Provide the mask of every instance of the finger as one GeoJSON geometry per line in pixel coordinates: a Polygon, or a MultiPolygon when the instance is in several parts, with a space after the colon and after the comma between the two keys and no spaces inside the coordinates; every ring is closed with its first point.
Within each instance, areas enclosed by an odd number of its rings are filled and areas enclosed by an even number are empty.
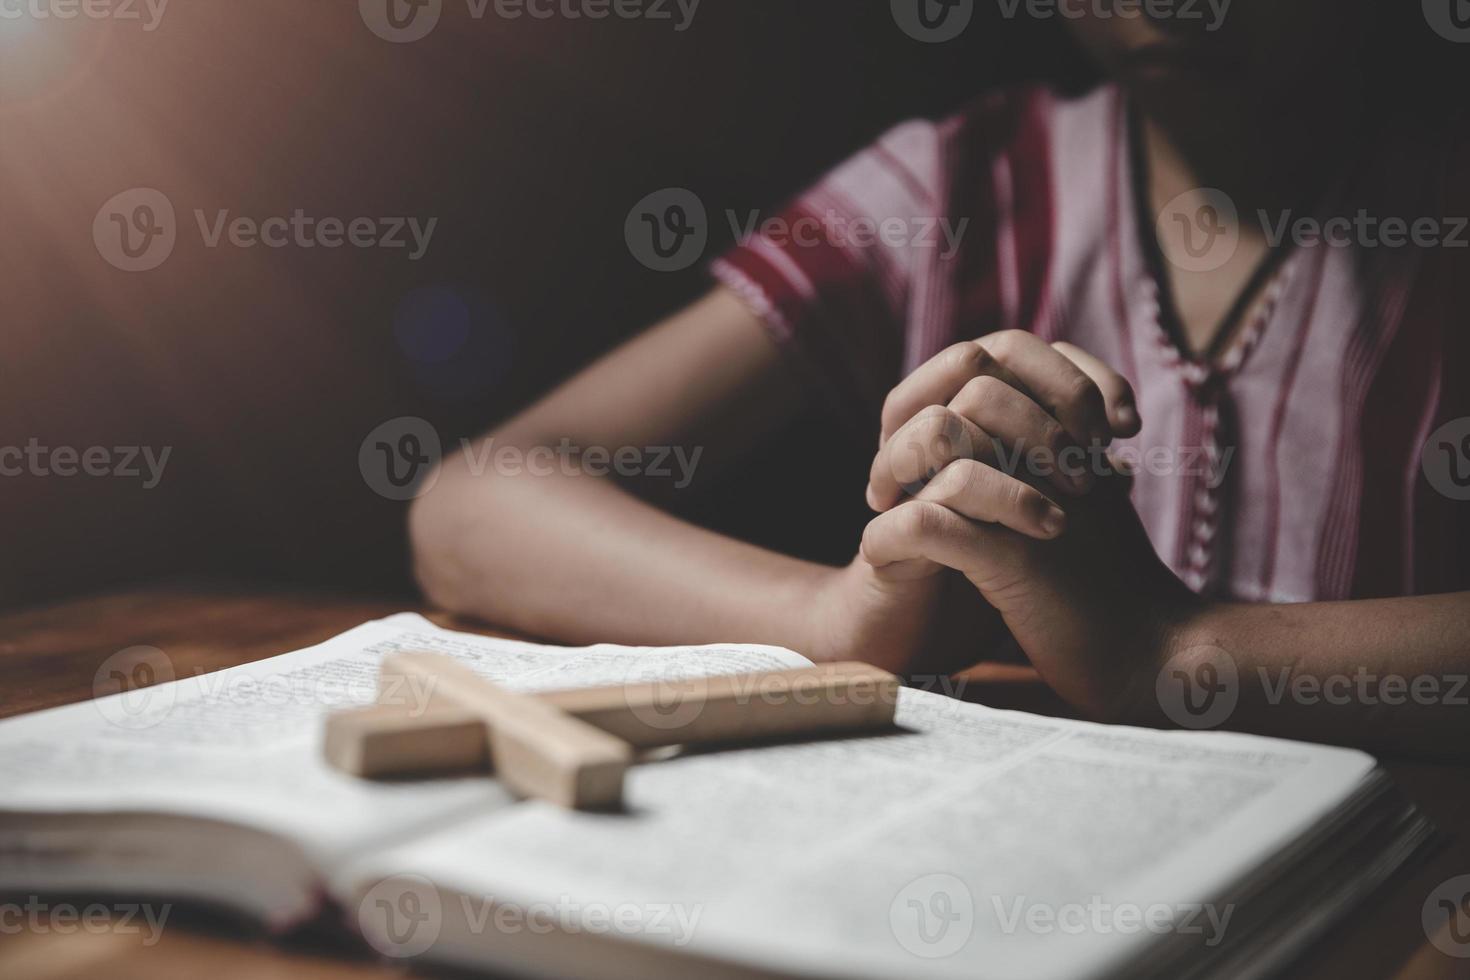
{"type": "Polygon", "coordinates": [[[900,428],[928,406],[947,404],[967,382],[976,377],[990,375],[1017,386],[1021,383],[983,347],[972,341],[953,345],[924,363],[892,390],[885,401],[882,414],[881,447],[900,428]]]}
{"type": "Polygon", "coordinates": [[[1038,403],[1060,421],[1070,435],[1080,444],[1089,445],[1096,440],[1105,444],[1111,441],[1111,427],[1101,392],[1092,379],[1073,362],[1038,337],[1020,330],[1008,330],[983,337],[977,342],[986,348],[994,358],[1014,374],[1038,403]]]}
{"type": "Polygon", "coordinates": [[[935,502],[912,500],[877,517],[865,529],[860,553],[868,563],[881,570],[896,566],[911,566],[931,563],[961,571],[982,591],[1025,576],[1028,560],[1026,539],[1002,528],[978,524],[935,502]]]}
{"type": "Polygon", "coordinates": [[[1141,428],[1141,421],[1133,388],[1129,381],[1100,359],[1072,344],[1061,342],[1051,345],[1090,377],[1102,394],[1114,436],[1125,438],[1138,434],[1141,428]]]}
{"type": "Polygon", "coordinates": [[[972,520],[1004,526],[1032,538],[1048,541],[1061,535],[1066,525],[1066,514],[1057,504],[1035,488],[990,466],[974,460],[964,459],[953,462],[935,477],[916,497],[921,501],[931,501],[972,520]]]}
{"type": "Polygon", "coordinates": [[[985,376],[969,381],[950,403],[949,408],[991,435],[1001,445],[995,450],[999,467],[1015,476],[1025,464],[1030,476],[1047,480],[1064,492],[1087,493],[1092,485],[1085,452],[1056,419],[1027,395],[993,377],[985,376]]]}
{"type": "Polygon", "coordinates": [[[871,467],[867,496],[868,504],[880,512],[900,503],[905,494],[916,494],[927,481],[955,460],[965,458],[991,459],[994,455],[992,438],[972,421],[942,405],[926,407],[902,426],[878,451],[871,467]]]}

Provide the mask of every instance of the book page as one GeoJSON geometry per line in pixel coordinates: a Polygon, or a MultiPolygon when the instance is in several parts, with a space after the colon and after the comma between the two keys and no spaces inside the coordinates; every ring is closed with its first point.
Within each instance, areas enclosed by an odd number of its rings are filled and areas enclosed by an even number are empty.
{"type": "Polygon", "coordinates": [[[157,811],[226,820],[288,836],[326,866],[334,858],[410,830],[428,828],[458,813],[479,813],[507,804],[511,799],[489,776],[392,783],[365,781],[329,768],[321,752],[326,715],[374,701],[380,662],[389,653],[406,650],[439,652],[461,659],[485,677],[515,689],[544,690],[620,683],[626,680],[724,674],[803,666],[810,662],[787,650],[758,646],[562,648],[487,638],[440,629],[418,615],[405,614],[363,625],[312,648],[210,674],[205,674],[0,722],[0,811],[71,812],[157,811]]]}
{"type": "MultiPolygon", "coordinates": [[[[363,909],[386,891],[420,891],[413,907],[434,903],[437,915],[393,939],[430,956],[551,975],[581,969],[557,958],[570,948],[561,936],[535,945],[537,927],[651,945],[788,975],[846,976],[1067,977],[1102,975],[1166,933],[1204,944],[1221,942],[1233,910],[1208,904],[1227,886],[1342,802],[1375,767],[1362,753],[1228,734],[1164,733],[1039,718],[905,689],[899,705],[903,733],[693,755],[637,767],[630,773],[625,814],[587,814],[531,803],[472,820],[368,861],[354,872],[363,909]]],[[[375,903],[385,909],[407,907],[400,897],[375,903]]]]}

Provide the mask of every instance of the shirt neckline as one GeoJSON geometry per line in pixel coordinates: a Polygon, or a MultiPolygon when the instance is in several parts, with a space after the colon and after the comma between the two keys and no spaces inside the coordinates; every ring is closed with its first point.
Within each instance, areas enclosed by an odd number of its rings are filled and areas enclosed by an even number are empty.
{"type": "MultiPolygon", "coordinates": [[[[1269,248],[1246,283],[1237,292],[1229,309],[1216,327],[1210,346],[1196,354],[1185,341],[1185,333],[1165,264],[1166,260],[1149,216],[1149,172],[1138,116],[1123,93],[1117,92],[1119,122],[1114,134],[1118,155],[1132,199],[1129,217],[1134,224],[1134,240],[1143,261],[1139,273],[1150,293],[1149,323],[1169,362],[1182,370],[1188,382],[1200,384],[1211,378],[1228,376],[1239,371],[1263,339],[1281,298],[1297,272],[1299,251],[1285,243],[1269,248]],[[1267,291],[1259,303],[1254,303],[1263,288],[1267,291]],[[1242,329],[1241,322],[1248,314],[1251,318],[1242,329]]],[[[1121,195],[1123,188],[1116,183],[1110,192],[1121,195]]],[[[1123,219],[1122,207],[1115,212],[1123,219]]]]}

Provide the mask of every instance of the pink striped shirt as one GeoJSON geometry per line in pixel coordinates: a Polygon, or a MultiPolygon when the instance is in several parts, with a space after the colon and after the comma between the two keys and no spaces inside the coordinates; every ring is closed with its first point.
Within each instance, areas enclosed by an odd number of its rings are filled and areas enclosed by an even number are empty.
{"type": "MultiPolygon", "coordinates": [[[[713,274],[751,303],[779,339],[796,351],[827,398],[871,440],[883,397],[901,377],[952,343],[1010,327],[1077,344],[1127,375],[1137,392],[1145,429],[1117,447],[1139,466],[1134,501],[1159,556],[1189,585],[1202,593],[1248,601],[1310,601],[1470,589],[1466,502],[1436,488],[1420,463],[1431,433],[1470,414],[1461,379],[1468,366],[1463,311],[1470,310],[1468,252],[1451,247],[1389,249],[1313,242],[1293,249],[1276,274],[1263,309],[1224,358],[1210,365],[1182,354],[1160,322],[1159,290],[1137,216],[1127,137],[1127,104],[1116,88],[1104,87],[1077,99],[1034,88],[991,95],[957,118],[901,124],[804,193],[782,217],[714,263],[713,274]]],[[[1395,215],[1453,219],[1451,182],[1437,183],[1420,172],[1397,180],[1421,195],[1418,205],[1400,199],[1395,215]]],[[[1417,164],[1442,176],[1453,172],[1447,160],[1417,164]]]]}

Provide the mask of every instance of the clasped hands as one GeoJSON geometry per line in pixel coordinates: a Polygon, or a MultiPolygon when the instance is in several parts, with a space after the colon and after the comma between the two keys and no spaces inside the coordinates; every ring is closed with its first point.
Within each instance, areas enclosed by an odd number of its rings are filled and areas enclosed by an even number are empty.
{"type": "Polygon", "coordinates": [[[1172,654],[1176,635],[1201,603],[1157,557],[1129,500],[1131,477],[1113,464],[1105,449],[1115,439],[1137,435],[1142,425],[1132,388],[1117,371],[1073,345],[1048,343],[1023,331],[1006,331],[950,347],[917,369],[891,392],[884,405],[879,447],[871,469],[866,499],[878,515],[868,524],[856,560],[824,582],[814,616],[813,653],[822,658],[857,657],[903,673],[922,662],[956,671],[985,658],[985,637],[975,632],[985,613],[998,618],[1046,682],[1071,705],[1088,717],[1119,720],[1135,716],[1141,702],[1152,696],[1156,673],[1172,654]]]}

